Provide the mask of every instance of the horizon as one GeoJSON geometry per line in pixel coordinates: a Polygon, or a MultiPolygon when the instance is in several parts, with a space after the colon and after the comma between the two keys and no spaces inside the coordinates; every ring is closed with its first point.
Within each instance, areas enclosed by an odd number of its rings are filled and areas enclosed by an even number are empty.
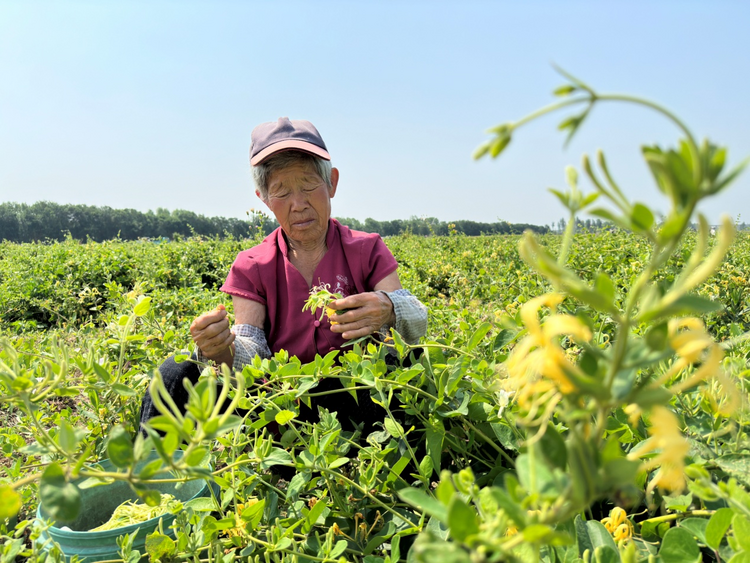
{"type": "MultiPolygon", "coordinates": [[[[472,152],[488,138],[487,128],[520,118],[554,100],[550,92],[565,81],[550,67],[554,62],[600,91],[631,93],[656,101],[682,117],[696,136],[729,147],[729,168],[750,154],[750,114],[744,94],[750,89],[750,39],[744,28],[750,16],[750,5],[741,2],[633,1],[605,5],[581,0],[560,4],[546,0],[520,5],[509,2],[380,2],[349,4],[328,0],[313,5],[300,1],[241,3],[228,0],[211,3],[161,0],[149,3],[7,2],[0,5],[0,123],[0,198],[137,209],[183,209],[207,216],[243,218],[248,209],[264,207],[253,193],[247,152],[252,127],[283,115],[312,121],[320,131],[343,178],[332,206],[333,215],[361,220],[371,216],[405,220],[411,217],[546,225],[568,215],[546,188],[565,188],[565,165],[579,166],[581,154],[604,148],[613,173],[630,197],[666,209],[638,152],[644,142],[675,146],[680,132],[662,117],[639,108],[601,104],[566,149],[557,124],[570,114],[562,112],[521,129],[500,159],[472,161],[472,152]]],[[[724,212],[736,220],[750,213],[746,192],[750,186],[750,173],[744,173],[732,188],[701,207],[713,225],[724,212]]],[[[584,192],[594,189],[582,179],[584,192]]]]}

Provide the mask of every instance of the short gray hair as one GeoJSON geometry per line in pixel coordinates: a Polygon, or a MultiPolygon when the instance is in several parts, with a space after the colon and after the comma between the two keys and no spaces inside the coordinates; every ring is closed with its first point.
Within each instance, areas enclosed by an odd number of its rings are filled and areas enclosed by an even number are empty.
{"type": "Polygon", "coordinates": [[[329,188],[332,188],[331,178],[332,165],[330,161],[320,158],[304,152],[294,150],[282,151],[265,161],[251,168],[255,184],[261,196],[261,199],[266,200],[268,195],[268,181],[272,172],[298,163],[307,163],[312,164],[316,172],[324,181],[329,188]]]}

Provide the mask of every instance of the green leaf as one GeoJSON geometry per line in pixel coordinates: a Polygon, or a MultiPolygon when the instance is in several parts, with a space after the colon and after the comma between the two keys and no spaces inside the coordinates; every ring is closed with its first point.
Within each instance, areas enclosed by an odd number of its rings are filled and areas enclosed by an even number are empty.
{"type": "Polygon", "coordinates": [[[190,466],[197,466],[203,463],[207,456],[209,451],[207,447],[202,446],[196,448],[185,458],[185,462],[190,466]]]}
{"type": "Polygon", "coordinates": [[[649,329],[645,337],[646,342],[650,349],[657,351],[661,351],[665,350],[668,344],[668,324],[666,321],[653,326],[649,329]]]}
{"type": "Polygon", "coordinates": [[[261,521],[266,503],[265,498],[243,509],[240,515],[241,519],[245,522],[247,531],[253,531],[261,521]]]}
{"type": "Polygon", "coordinates": [[[525,453],[518,456],[516,460],[516,467],[520,483],[526,490],[533,494],[537,493],[555,495],[561,493],[557,482],[551,470],[545,462],[543,457],[537,453],[534,459],[528,454],[525,453]]]}
{"type": "Polygon", "coordinates": [[[346,550],[348,546],[348,542],[345,540],[338,540],[335,544],[329,555],[330,559],[335,559],[342,555],[346,550]]]}
{"type": "Polygon", "coordinates": [[[713,514],[709,520],[705,531],[706,545],[712,549],[717,550],[720,544],[731,524],[734,513],[730,508],[720,508],[713,514]]]}
{"type": "Polygon", "coordinates": [[[128,433],[122,426],[116,426],[111,430],[107,444],[107,454],[111,462],[117,467],[121,469],[129,467],[134,462],[134,451],[132,442],[128,433]]]}
{"type": "Polygon", "coordinates": [[[631,226],[630,222],[606,209],[602,208],[596,208],[589,211],[590,215],[596,216],[606,220],[623,229],[627,230],[631,230],[631,226]]]}
{"type": "Polygon", "coordinates": [[[305,522],[302,527],[302,531],[305,533],[309,532],[323,514],[328,506],[324,499],[319,499],[315,504],[310,510],[306,517],[305,522]]]}
{"type": "Polygon", "coordinates": [[[579,555],[582,558],[585,551],[593,552],[594,546],[589,534],[586,522],[580,515],[576,515],[574,522],[576,533],[579,555]]]}
{"type": "Polygon", "coordinates": [[[153,489],[140,489],[137,491],[139,496],[144,503],[151,507],[155,507],[160,505],[161,501],[161,494],[159,490],[153,489]]]}
{"type": "Polygon", "coordinates": [[[697,563],[701,561],[701,554],[700,549],[690,532],[680,527],[676,527],[668,530],[664,536],[661,547],[659,551],[659,556],[664,563],[697,563]]]}
{"type": "Polygon", "coordinates": [[[750,162],[750,158],[748,158],[743,161],[736,167],[730,172],[712,186],[710,193],[714,194],[717,193],[723,189],[736,179],[736,178],[744,169],[750,162]]]}
{"type": "Polygon", "coordinates": [[[523,537],[526,542],[535,543],[544,543],[550,545],[563,545],[571,543],[569,536],[555,531],[554,529],[547,525],[541,524],[533,524],[523,529],[523,537]]]}
{"type": "Polygon", "coordinates": [[[560,191],[549,187],[548,191],[557,197],[558,199],[565,208],[568,209],[570,208],[570,199],[569,194],[560,191]]]}
{"type": "Polygon", "coordinates": [[[750,552],[743,551],[735,553],[727,563],[750,563],[750,552]]]}
{"type": "Polygon", "coordinates": [[[595,549],[594,554],[595,554],[594,559],[597,563],[620,563],[621,560],[618,551],[608,546],[600,546],[595,549]]]}
{"type": "Polygon", "coordinates": [[[612,549],[617,553],[618,552],[617,547],[611,535],[600,521],[592,520],[588,520],[586,524],[587,531],[592,545],[595,550],[598,547],[608,547],[612,549]]]}
{"type": "Polygon", "coordinates": [[[739,480],[747,486],[750,486],[750,455],[746,454],[726,454],[715,459],[716,464],[725,472],[739,480]]]}
{"type": "Polygon", "coordinates": [[[645,311],[640,317],[640,322],[648,322],[660,318],[676,316],[693,315],[699,316],[714,312],[721,310],[723,306],[720,302],[711,300],[697,295],[688,294],[680,297],[664,308],[645,311]]]}
{"type": "Polygon", "coordinates": [[[706,531],[709,520],[705,518],[696,518],[686,518],[679,522],[679,526],[686,529],[702,543],[707,545],[706,535],[706,531]]]}
{"type": "Polygon", "coordinates": [[[148,553],[150,561],[164,560],[172,557],[176,552],[176,544],[172,539],[165,535],[155,532],[146,536],[145,545],[146,552],[148,553]]]}
{"type": "Polygon", "coordinates": [[[105,383],[109,383],[111,380],[111,376],[109,372],[102,366],[95,362],[92,364],[95,374],[105,383]]]}
{"type": "Polygon", "coordinates": [[[328,465],[329,469],[332,469],[340,467],[346,464],[350,461],[350,459],[346,457],[339,457],[333,461],[328,465]]]}
{"type": "Polygon", "coordinates": [[[290,421],[296,417],[296,415],[294,412],[287,410],[282,410],[275,415],[275,421],[280,425],[286,425],[290,421]]]}
{"type": "Polygon", "coordinates": [[[484,322],[477,328],[471,337],[468,344],[466,346],[466,351],[470,351],[474,349],[481,341],[486,335],[492,327],[491,323],[484,322]]]}
{"type": "Polygon", "coordinates": [[[448,523],[448,511],[445,505],[433,497],[421,490],[414,488],[405,488],[398,491],[399,497],[405,502],[415,507],[445,523],[448,523]]]}
{"type": "Polygon", "coordinates": [[[616,292],[615,286],[611,278],[604,272],[598,272],[594,284],[594,289],[604,297],[611,305],[615,302],[616,292]]]}
{"type": "Polygon", "coordinates": [[[510,450],[517,451],[519,450],[519,444],[518,437],[511,427],[507,424],[503,422],[498,423],[491,423],[490,425],[495,436],[503,447],[510,450]]]}
{"type": "Polygon", "coordinates": [[[291,455],[286,451],[279,448],[274,448],[269,455],[264,458],[259,465],[261,469],[267,469],[275,465],[291,465],[293,462],[291,455]]]}
{"type": "Polygon", "coordinates": [[[121,383],[115,383],[111,385],[111,389],[121,396],[126,397],[137,397],[137,392],[130,387],[121,383]]]}
{"type": "Polygon", "coordinates": [[[570,84],[566,84],[557,88],[553,91],[553,95],[561,97],[567,96],[578,90],[576,86],[570,84]]]}
{"type": "Polygon", "coordinates": [[[641,536],[646,541],[653,542],[657,542],[661,540],[665,534],[670,528],[669,522],[656,522],[649,520],[641,522],[641,536]]]}
{"type": "Polygon", "coordinates": [[[633,225],[636,229],[643,231],[648,231],[654,226],[654,217],[652,211],[646,206],[640,203],[636,203],[633,207],[630,218],[633,225]]]}
{"type": "Polygon", "coordinates": [[[420,475],[426,479],[428,479],[432,476],[434,467],[432,459],[430,456],[424,456],[419,466],[419,471],[420,475]]]}
{"type": "Polygon", "coordinates": [[[401,438],[404,434],[404,430],[402,426],[397,422],[388,416],[384,421],[384,425],[386,430],[391,436],[395,438],[401,438]]]}
{"type": "Polygon", "coordinates": [[[218,510],[217,504],[213,497],[200,497],[198,498],[194,498],[188,501],[184,504],[185,508],[189,508],[196,512],[210,512],[218,510]]]}
{"type": "Polygon", "coordinates": [[[66,453],[71,454],[75,453],[79,443],[79,439],[76,432],[67,420],[62,420],[60,424],[57,440],[59,445],[66,453]]]}
{"type": "Polygon", "coordinates": [[[500,135],[490,143],[489,148],[490,157],[494,158],[498,157],[501,153],[507,146],[511,140],[510,135],[500,135]]]}
{"type": "Polygon", "coordinates": [[[451,536],[458,541],[463,542],[470,536],[479,533],[479,528],[476,510],[471,507],[459,496],[455,495],[451,500],[448,510],[448,524],[451,536]]]}
{"type": "Polygon", "coordinates": [[[56,461],[47,467],[43,473],[39,487],[39,493],[42,506],[54,521],[70,522],[78,516],[81,505],[81,498],[79,490],[74,484],[67,482],[62,467],[56,461]]]}
{"type": "Polygon", "coordinates": [[[490,490],[492,496],[505,513],[514,523],[519,528],[524,528],[526,525],[526,511],[510,497],[507,491],[498,487],[492,487],[490,490]]]}
{"type": "Polygon", "coordinates": [[[309,471],[304,471],[296,473],[289,483],[287,490],[287,503],[291,500],[296,500],[299,496],[300,493],[306,484],[310,481],[311,475],[309,471]]]}
{"type": "Polygon", "coordinates": [[[150,309],[151,305],[151,297],[143,297],[134,308],[134,312],[136,316],[141,317],[145,315],[150,309]]]}
{"type": "Polygon", "coordinates": [[[0,484],[0,522],[13,517],[19,512],[22,506],[22,502],[21,498],[15,490],[6,484],[0,484]]]}
{"type": "Polygon", "coordinates": [[[743,550],[750,553],[750,520],[744,514],[735,514],[732,521],[732,526],[735,539],[743,550]]]}
{"type": "Polygon", "coordinates": [[[693,500],[691,492],[684,495],[676,495],[674,496],[664,495],[664,502],[665,506],[668,510],[684,512],[687,511],[693,500]]]}
{"type": "Polygon", "coordinates": [[[565,470],[567,463],[567,449],[564,440],[551,423],[550,423],[540,441],[540,446],[539,450],[548,462],[553,466],[565,470]]]}

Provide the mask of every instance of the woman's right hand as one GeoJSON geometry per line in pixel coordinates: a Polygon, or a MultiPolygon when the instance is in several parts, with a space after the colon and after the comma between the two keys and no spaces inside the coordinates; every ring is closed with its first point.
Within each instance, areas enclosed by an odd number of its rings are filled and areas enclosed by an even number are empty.
{"type": "Polygon", "coordinates": [[[230,330],[230,324],[227,312],[223,305],[219,305],[217,308],[196,318],[190,326],[191,337],[204,356],[215,361],[223,361],[227,355],[231,358],[230,346],[235,341],[235,336],[230,330]]]}

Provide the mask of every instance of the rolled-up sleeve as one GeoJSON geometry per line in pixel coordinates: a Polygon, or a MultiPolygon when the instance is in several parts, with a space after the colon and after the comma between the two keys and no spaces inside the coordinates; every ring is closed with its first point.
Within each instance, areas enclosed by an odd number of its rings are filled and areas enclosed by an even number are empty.
{"type": "Polygon", "coordinates": [[[404,339],[408,344],[416,344],[426,333],[427,327],[428,311],[425,305],[423,304],[413,295],[407,289],[400,289],[390,292],[384,292],[389,298],[393,304],[396,321],[394,328],[404,339]]]}

